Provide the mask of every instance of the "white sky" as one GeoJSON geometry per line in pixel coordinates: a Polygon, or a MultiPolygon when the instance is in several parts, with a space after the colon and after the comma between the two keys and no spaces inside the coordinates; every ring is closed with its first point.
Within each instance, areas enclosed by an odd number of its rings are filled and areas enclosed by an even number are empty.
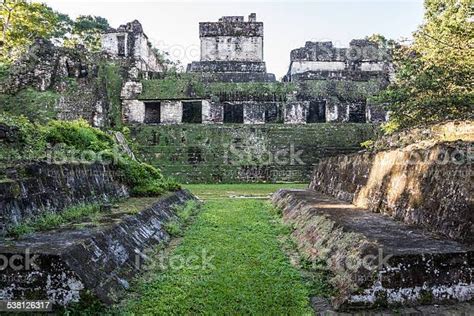
{"type": "Polygon", "coordinates": [[[423,20],[423,0],[366,0],[360,1],[350,0],[264,1],[260,0],[248,1],[171,1],[79,0],[42,0],[56,10],[74,17],[81,15],[97,15],[107,18],[113,28],[137,18],[142,24],[145,32],[155,46],[170,53],[185,65],[193,60],[199,60],[199,44],[198,23],[205,21],[216,21],[223,15],[242,15],[246,17],[254,11],[257,15],[257,20],[264,22],[264,55],[268,71],[276,74],[277,78],[282,77],[288,69],[290,50],[304,46],[306,41],[316,41],[331,40],[337,46],[342,47],[347,46],[350,40],[356,38],[363,38],[374,33],[379,33],[389,38],[398,39],[410,38],[412,33],[423,20]]]}

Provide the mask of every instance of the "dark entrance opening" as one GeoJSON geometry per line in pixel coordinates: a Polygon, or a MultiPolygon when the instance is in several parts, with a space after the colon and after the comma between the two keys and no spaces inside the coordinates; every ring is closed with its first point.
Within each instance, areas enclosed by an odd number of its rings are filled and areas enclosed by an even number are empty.
{"type": "Polygon", "coordinates": [[[240,104],[233,104],[225,103],[224,106],[224,123],[243,123],[243,106],[240,104]]]}
{"type": "Polygon", "coordinates": [[[326,120],[325,109],[326,111],[326,102],[323,100],[312,100],[314,101],[310,101],[307,118],[306,122],[309,123],[318,123],[325,122],[326,120]]]}
{"type": "Polygon", "coordinates": [[[366,102],[361,102],[353,103],[348,105],[349,109],[348,121],[350,122],[359,123],[365,123],[366,121],[366,102]]]}
{"type": "Polygon", "coordinates": [[[200,101],[183,101],[182,103],[183,109],[182,122],[185,123],[202,123],[202,102],[200,101]]]}
{"type": "Polygon", "coordinates": [[[276,103],[270,103],[265,106],[265,123],[282,123],[283,121],[280,109],[276,103]]]}
{"type": "Polygon", "coordinates": [[[204,161],[201,150],[199,147],[189,147],[187,150],[188,158],[188,162],[193,165],[196,164],[202,163],[204,161]]]}
{"type": "Polygon", "coordinates": [[[119,35],[117,36],[118,56],[125,56],[125,36],[123,35],[119,35]]]}
{"type": "Polygon", "coordinates": [[[144,122],[148,124],[159,124],[161,121],[161,103],[159,102],[145,102],[145,117],[144,122]]]}

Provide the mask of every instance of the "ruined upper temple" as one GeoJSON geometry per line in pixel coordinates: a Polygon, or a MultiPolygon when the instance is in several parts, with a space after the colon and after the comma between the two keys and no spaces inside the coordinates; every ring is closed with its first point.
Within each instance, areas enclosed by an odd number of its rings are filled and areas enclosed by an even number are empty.
{"type": "Polygon", "coordinates": [[[124,25],[119,26],[117,29],[111,28],[101,36],[101,43],[102,51],[116,58],[126,58],[133,61],[134,65],[131,69],[131,76],[138,76],[139,73],[146,77],[148,73],[152,72],[153,73],[162,72],[164,68],[146,35],[140,22],[135,20],[124,25]]]}
{"type": "Polygon", "coordinates": [[[264,82],[275,81],[275,75],[266,73],[266,66],[263,57],[263,22],[257,22],[255,12],[249,15],[247,22],[243,16],[225,16],[220,18],[218,22],[200,22],[199,29],[201,48],[200,46],[201,57],[199,62],[193,62],[188,65],[187,71],[202,73],[204,77],[211,81],[236,82],[262,81],[264,82]]]}
{"type": "Polygon", "coordinates": [[[387,77],[391,70],[390,53],[386,48],[380,48],[376,42],[363,39],[357,39],[350,42],[349,47],[345,48],[334,47],[332,42],[315,42],[307,41],[304,47],[292,50],[290,56],[290,66],[287,74],[284,80],[291,81],[311,80],[342,79],[364,81],[376,78],[387,77]]]}

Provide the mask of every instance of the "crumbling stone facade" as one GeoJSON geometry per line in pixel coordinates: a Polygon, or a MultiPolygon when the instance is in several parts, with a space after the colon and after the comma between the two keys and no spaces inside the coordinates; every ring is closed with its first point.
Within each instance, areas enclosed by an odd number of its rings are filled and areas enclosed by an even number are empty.
{"type": "Polygon", "coordinates": [[[153,49],[152,46],[143,30],[143,28],[139,21],[135,20],[115,29],[111,28],[101,36],[101,41],[102,51],[114,58],[122,58],[129,59],[131,62],[129,73],[131,79],[137,79],[141,76],[147,78],[155,73],[160,73],[164,71],[164,67],[157,54],[153,49]]]}
{"type": "Polygon", "coordinates": [[[155,52],[143,31],[141,24],[137,21],[133,21],[116,29],[111,29],[106,33],[102,34],[102,52],[91,52],[80,46],[73,48],[55,46],[50,41],[39,39],[31,46],[27,53],[12,66],[8,77],[0,85],[0,93],[10,96],[14,96],[27,89],[32,89],[40,93],[48,92],[55,96],[54,105],[54,110],[50,117],[65,120],[71,120],[83,118],[93,125],[101,127],[117,125],[117,122],[122,122],[122,107],[120,95],[123,84],[125,90],[132,83],[144,78],[148,78],[164,71],[164,66],[159,55],[155,52]]]}
{"type": "Polygon", "coordinates": [[[380,123],[386,120],[386,114],[380,105],[370,103],[369,98],[388,84],[391,70],[390,52],[367,40],[353,40],[348,48],[336,48],[329,42],[307,42],[306,46],[292,51],[290,68],[283,82],[276,82],[274,75],[268,73],[263,57],[263,22],[256,22],[256,14],[251,14],[246,22],[243,16],[224,16],[217,22],[201,22],[199,26],[201,45],[201,59],[188,65],[187,74],[179,76],[173,82],[165,78],[158,80],[142,81],[137,93],[123,92],[124,120],[129,123],[167,124],[198,123],[211,124],[215,123],[260,124],[276,123],[293,124],[306,124],[328,122],[380,123]],[[162,90],[166,87],[170,90],[181,88],[175,93],[153,93],[162,90]],[[200,116],[200,119],[186,119],[191,108],[195,110],[191,117],[200,116]],[[192,107],[183,103],[194,104],[192,107]]]}
{"type": "Polygon", "coordinates": [[[275,75],[266,73],[266,67],[263,56],[263,42],[264,38],[263,27],[263,22],[257,22],[255,12],[248,16],[248,21],[244,21],[244,16],[225,16],[220,18],[218,22],[201,22],[199,25],[199,30],[201,46],[201,58],[199,62],[193,62],[188,65],[187,71],[201,73],[206,80],[224,82],[247,82],[251,81],[266,82],[270,82],[275,81],[275,75]]]}
{"type": "Polygon", "coordinates": [[[50,41],[39,39],[30,47],[27,53],[12,66],[9,77],[0,86],[0,93],[14,96],[24,89],[31,88],[39,92],[49,91],[58,96],[55,106],[55,114],[58,119],[70,120],[83,118],[97,126],[102,126],[105,122],[108,111],[106,93],[104,89],[98,82],[99,65],[101,60],[101,55],[89,52],[80,46],[73,49],[53,45],[50,41]]]}
{"type": "Polygon", "coordinates": [[[325,120],[329,122],[382,122],[387,119],[386,113],[380,105],[370,103],[368,97],[375,94],[388,84],[392,70],[390,51],[379,47],[377,43],[366,40],[352,40],[348,48],[338,48],[333,46],[332,42],[306,42],[304,47],[293,50],[290,55],[290,67],[283,81],[299,83],[297,100],[301,102],[310,102],[308,106],[303,105],[301,111],[308,110],[316,103],[323,103],[325,120]]]}

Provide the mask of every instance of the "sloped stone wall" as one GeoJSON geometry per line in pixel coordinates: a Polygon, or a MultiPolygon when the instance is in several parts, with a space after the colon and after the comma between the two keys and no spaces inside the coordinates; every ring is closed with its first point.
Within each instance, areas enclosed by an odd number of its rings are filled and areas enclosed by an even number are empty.
{"type": "Polygon", "coordinates": [[[444,142],[423,146],[415,144],[403,148],[371,153],[367,152],[329,158],[322,161],[315,168],[310,188],[327,193],[354,204],[359,207],[389,215],[406,223],[416,225],[456,240],[472,244],[474,240],[474,202],[472,198],[472,184],[473,134],[468,141],[444,142]]]}
{"type": "Polygon", "coordinates": [[[65,208],[79,203],[92,202],[106,202],[113,198],[128,197],[128,188],[122,184],[117,170],[112,166],[97,164],[67,164],[63,165],[42,163],[34,163],[19,169],[14,173],[10,175],[10,179],[0,180],[0,234],[10,226],[24,221],[45,212],[59,212],[65,208]]]}
{"type": "Polygon", "coordinates": [[[142,209],[129,213],[119,210],[115,213],[108,214],[99,225],[80,228],[67,227],[58,231],[41,232],[7,243],[0,243],[0,255],[6,258],[31,258],[31,265],[18,266],[14,268],[10,266],[0,269],[0,300],[18,300],[35,299],[50,300],[56,305],[66,305],[93,296],[108,304],[113,302],[117,303],[130,284],[134,276],[149,264],[154,264],[149,261],[145,262],[147,251],[160,244],[165,244],[170,240],[170,236],[164,228],[164,224],[171,220],[177,220],[176,207],[196,198],[189,191],[181,190],[156,199],[155,201],[142,209]]]}

